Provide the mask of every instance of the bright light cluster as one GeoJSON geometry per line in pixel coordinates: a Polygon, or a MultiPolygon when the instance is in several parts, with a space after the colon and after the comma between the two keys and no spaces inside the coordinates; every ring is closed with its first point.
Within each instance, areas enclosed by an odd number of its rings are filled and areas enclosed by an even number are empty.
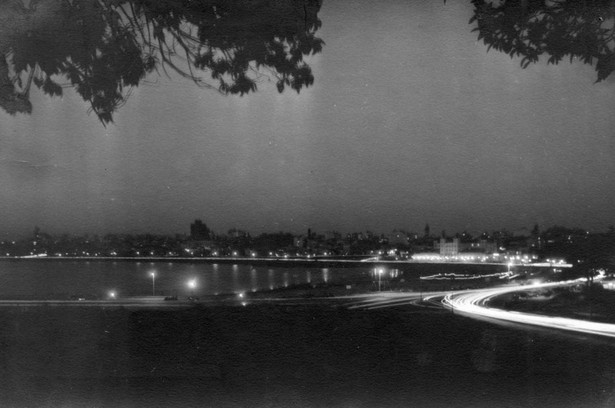
{"type": "Polygon", "coordinates": [[[530,264],[534,266],[559,267],[569,268],[573,266],[567,263],[562,259],[548,259],[544,262],[536,262],[537,258],[535,255],[530,255],[526,254],[520,255],[509,255],[497,253],[490,254],[476,253],[460,253],[456,255],[444,255],[436,253],[418,253],[411,256],[414,261],[429,262],[439,262],[446,263],[450,262],[471,263],[487,263],[508,264],[509,266],[520,265],[526,265],[530,264]]]}
{"type": "Polygon", "coordinates": [[[459,274],[453,273],[443,274],[439,274],[427,276],[421,276],[420,279],[425,280],[448,280],[452,279],[459,280],[466,280],[481,279],[491,277],[496,277],[502,279],[509,278],[514,275],[510,272],[504,272],[500,273],[488,274],[479,275],[459,274]]]}

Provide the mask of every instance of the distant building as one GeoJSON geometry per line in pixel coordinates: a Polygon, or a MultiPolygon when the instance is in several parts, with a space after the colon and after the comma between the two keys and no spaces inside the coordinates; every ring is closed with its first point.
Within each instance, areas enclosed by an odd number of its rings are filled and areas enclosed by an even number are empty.
{"type": "Polygon", "coordinates": [[[190,236],[192,240],[199,241],[205,241],[211,239],[211,232],[207,225],[203,223],[200,219],[196,219],[190,226],[190,236]]]}
{"type": "Polygon", "coordinates": [[[492,254],[498,250],[496,243],[494,242],[483,239],[473,242],[461,242],[459,238],[448,239],[442,238],[440,240],[434,242],[434,248],[441,256],[455,256],[459,254],[467,255],[468,252],[487,254],[492,254]]]}
{"type": "Polygon", "coordinates": [[[531,231],[527,228],[526,227],[522,227],[512,231],[511,235],[514,237],[527,237],[532,235],[531,231]]]}
{"type": "Polygon", "coordinates": [[[251,235],[247,232],[239,229],[233,228],[229,230],[228,229],[227,236],[231,238],[249,238],[250,236],[251,235]]]}
{"type": "Polygon", "coordinates": [[[490,254],[492,254],[498,251],[497,245],[495,242],[489,241],[485,239],[481,239],[476,242],[471,243],[468,249],[475,252],[480,252],[490,254]]]}
{"type": "Polygon", "coordinates": [[[307,241],[308,241],[307,237],[303,235],[301,235],[293,237],[293,242],[294,246],[298,248],[302,248],[307,247],[307,241]]]}
{"type": "Polygon", "coordinates": [[[388,234],[387,239],[389,244],[392,245],[402,245],[407,246],[408,244],[408,237],[406,233],[401,231],[393,231],[392,233],[388,234]]]}
{"type": "Polygon", "coordinates": [[[457,255],[460,251],[460,243],[458,238],[453,238],[452,240],[448,240],[442,237],[439,242],[437,240],[435,243],[436,248],[439,250],[440,255],[445,256],[452,256],[457,255]]]}
{"type": "Polygon", "coordinates": [[[342,237],[340,233],[336,231],[327,231],[322,235],[324,235],[324,239],[328,241],[331,240],[341,240],[342,237]]]}

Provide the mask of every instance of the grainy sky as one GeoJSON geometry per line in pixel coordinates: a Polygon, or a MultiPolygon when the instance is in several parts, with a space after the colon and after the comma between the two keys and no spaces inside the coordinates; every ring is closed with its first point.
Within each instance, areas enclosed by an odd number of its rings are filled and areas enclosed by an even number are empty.
{"type": "Polygon", "coordinates": [[[301,92],[278,94],[273,83],[261,83],[258,92],[247,97],[225,97],[178,78],[156,78],[134,90],[126,105],[115,115],[115,123],[105,129],[78,96],[68,89],[60,100],[32,92],[33,114],[12,116],[0,111],[0,232],[2,236],[30,233],[36,224],[46,232],[92,233],[127,232],[186,233],[192,219],[201,218],[219,234],[235,226],[251,232],[325,230],[386,232],[398,227],[421,232],[426,222],[436,231],[471,231],[530,228],[537,222],[544,228],[556,224],[602,230],[615,222],[615,80],[596,84],[593,68],[579,63],[550,66],[540,63],[521,70],[518,61],[486,48],[470,30],[471,7],[468,1],[325,1],[319,15],[323,24],[318,34],[326,43],[323,52],[309,60],[315,76],[315,86],[301,92]]]}

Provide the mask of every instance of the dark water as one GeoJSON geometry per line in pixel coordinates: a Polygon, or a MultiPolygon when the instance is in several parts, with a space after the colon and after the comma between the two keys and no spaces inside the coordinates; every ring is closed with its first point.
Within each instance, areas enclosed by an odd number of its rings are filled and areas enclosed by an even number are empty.
{"type": "MultiPolygon", "coordinates": [[[[349,310],[334,304],[308,303],[294,305],[268,304],[241,306],[197,306],[183,310],[153,310],[57,307],[0,308],[0,407],[391,407],[612,407],[615,402],[615,349],[611,343],[588,337],[579,337],[544,331],[505,327],[452,314],[410,307],[372,311],[349,310]]],[[[116,283],[130,267],[125,287],[137,293],[143,279],[146,293],[148,265],[102,264],[80,265],[91,281],[116,283]]],[[[214,267],[205,265],[178,265],[167,272],[172,276],[186,278],[200,272],[199,278],[213,286],[214,267]]],[[[230,273],[229,284],[219,277],[217,290],[252,284],[251,268],[240,266],[234,281],[232,265],[219,274],[230,273]]],[[[288,270],[288,279],[294,279],[325,279],[316,271],[288,270]]],[[[256,284],[269,285],[267,269],[256,273],[256,284]]],[[[284,285],[284,272],[274,269],[274,284],[284,285]]],[[[161,278],[163,290],[173,290],[171,277],[161,278]]],[[[31,271],[25,273],[27,283],[41,277],[31,271]]],[[[83,289],[66,275],[62,281],[83,289]]],[[[10,293],[4,286],[9,280],[5,275],[2,292],[10,293]]],[[[339,271],[337,278],[352,271],[339,271]]],[[[158,264],[160,274],[166,271],[158,264]]],[[[25,294],[25,282],[20,289],[25,294]]]]}
{"type": "Polygon", "coordinates": [[[205,263],[117,262],[87,262],[44,260],[23,260],[21,261],[0,261],[0,299],[67,299],[75,295],[104,299],[110,291],[114,291],[120,296],[137,296],[152,295],[153,291],[158,295],[198,296],[272,289],[307,283],[338,282],[353,282],[369,279],[374,270],[367,268],[315,268],[311,269],[299,268],[253,267],[249,265],[209,264],[205,263]],[[193,280],[197,283],[195,288],[188,287],[188,283],[193,280]],[[154,283],[151,276],[151,272],[155,273],[154,283]]]}

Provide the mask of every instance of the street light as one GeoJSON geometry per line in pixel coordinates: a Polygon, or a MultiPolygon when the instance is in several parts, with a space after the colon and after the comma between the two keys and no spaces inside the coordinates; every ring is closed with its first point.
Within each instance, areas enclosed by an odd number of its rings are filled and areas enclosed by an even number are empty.
{"type": "Polygon", "coordinates": [[[150,276],[152,277],[152,296],[155,296],[155,277],[156,275],[154,271],[150,272],[150,276]]]}
{"type": "Polygon", "coordinates": [[[197,284],[196,279],[194,278],[187,282],[189,283],[187,284],[191,291],[191,296],[195,295],[194,294],[194,289],[196,288],[197,284]]]}
{"type": "Polygon", "coordinates": [[[382,268],[378,268],[380,269],[377,269],[378,279],[378,290],[380,293],[381,289],[381,277],[383,273],[384,272],[382,268]]]}

